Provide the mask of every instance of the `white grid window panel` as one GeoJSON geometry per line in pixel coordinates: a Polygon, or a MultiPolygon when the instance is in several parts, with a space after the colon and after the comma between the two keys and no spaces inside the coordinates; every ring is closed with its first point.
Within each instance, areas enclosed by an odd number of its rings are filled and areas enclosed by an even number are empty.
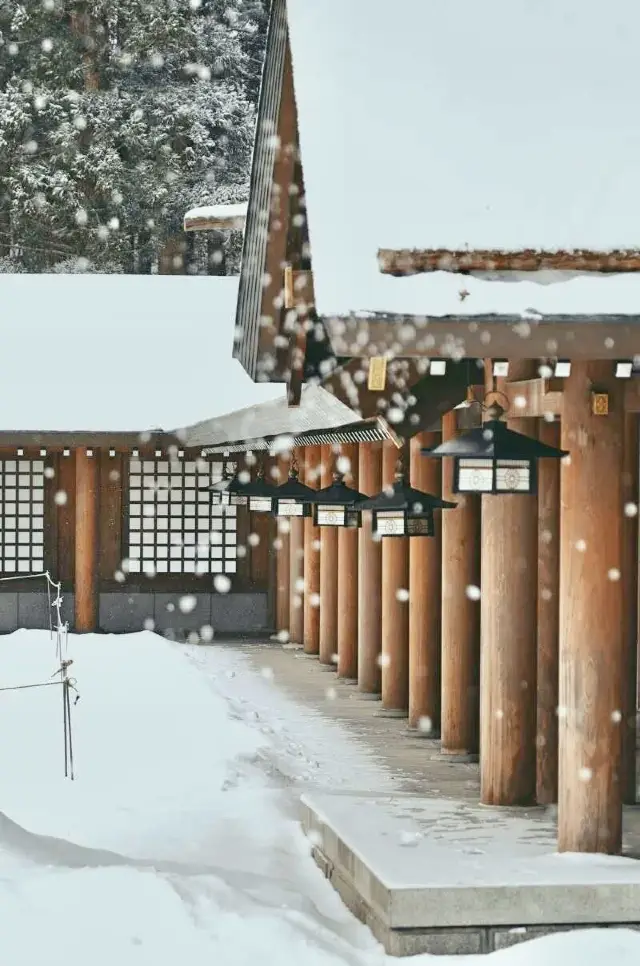
{"type": "Polygon", "coordinates": [[[41,573],[44,569],[44,460],[17,459],[0,460],[0,526],[1,572],[8,575],[41,573]]]}
{"type": "MultiPolygon", "coordinates": [[[[133,457],[129,460],[128,543],[129,572],[133,574],[235,574],[237,570],[237,526],[236,507],[212,506],[208,487],[222,478],[223,462],[193,461],[162,459],[142,459],[133,457]]],[[[235,468],[227,463],[228,472],[233,473],[235,468]]]]}

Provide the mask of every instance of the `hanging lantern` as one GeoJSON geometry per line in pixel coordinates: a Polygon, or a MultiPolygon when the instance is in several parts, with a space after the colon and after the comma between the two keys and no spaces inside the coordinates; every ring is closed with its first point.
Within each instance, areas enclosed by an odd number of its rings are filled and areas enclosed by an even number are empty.
{"type": "Polygon", "coordinates": [[[336,526],[348,528],[357,528],[361,526],[361,514],[358,505],[369,498],[365,495],[343,483],[343,475],[335,472],[332,484],[318,491],[313,491],[314,497],[312,503],[313,523],[317,526],[336,526]]]}
{"type": "Polygon", "coordinates": [[[234,506],[245,506],[247,503],[247,498],[243,492],[243,485],[238,478],[238,474],[230,475],[226,462],[223,469],[222,478],[214,483],[208,488],[211,495],[211,501],[212,505],[225,507],[234,506]]]}
{"type": "Polygon", "coordinates": [[[568,451],[561,450],[509,429],[503,420],[506,411],[499,404],[493,404],[487,411],[491,418],[480,427],[463,433],[431,449],[421,449],[422,455],[435,458],[453,457],[454,461],[453,493],[506,494],[531,494],[537,491],[537,460],[544,458],[561,459],[568,455],[568,451]]]}
{"type": "Polygon", "coordinates": [[[431,537],[435,535],[434,511],[440,509],[454,509],[456,505],[431,494],[417,490],[408,485],[400,461],[396,470],[394,484],[375,496],[358,504],[358,511],[367,510],[372,512],[373,533],[381,537],[416,537],[420,536],[431,537]]]}
{"type": "Polygon", "coordinates": [[[267,482],[265,478],[264,466],[260,466],[256,480],[242,483],[237,479],[232,480],[229,488],[233,495],[243,498],[243,505],[247,505],[250,512],[272,512],[273,500],[276,490],[276,486],[267,482]]]}
{"type": "Polygon", "coordinates": [[[309,517],[311,513],[311,504],[315,498],[317,491],[299,482],[297,468],[292,465],[287,482],[275,488],[272,503],[272,511],[276,516],[295,517],[309,517]]]}

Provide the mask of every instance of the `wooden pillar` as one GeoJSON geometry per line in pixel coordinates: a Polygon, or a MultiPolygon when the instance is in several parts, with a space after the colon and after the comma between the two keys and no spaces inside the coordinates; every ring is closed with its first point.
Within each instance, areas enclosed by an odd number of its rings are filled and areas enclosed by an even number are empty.
{"type": "MultiPolygon", "coordinates": [[[[440,731],[441,673],[441,512],[435,513],[435,537],[409,539],[409,722],[409,728],[416,728],[427,736],[437,737],[440,731]]],[[[439,461],[421,455],[421,448],[436,446],[441,434],[421,432],[410,440],[410,482],[415,489],[441,496],[441,467],[439,461]]]]}
{"type": "MultiPolygon", "coordinates": [[[[291,602],[291,522],[289,518],[276,518],[277,529],[276,533],[277,569],[276,630],[283,639],[291,640],[291,624],[290,620],[291,602]]],[[[266,481],[278,485],[285,483],[288,477],[290,462],[288,458],[282,457],[278,460],[278,476],[266,481]]]]}
{"type": "Polygon", "coordinates": [[[623,381],[614,379],[612,362],[573,362],[570,376],[563,383],[562,447],[571,453],[561,472],[559,750],[558,841],[559,851],[619,853],[622,834],[621,728],[624,700],[625,621],[623,611],[623,584],[619,578],[623,563],[623,478],[624,440],[623,381]],[[592,390],[608,394],[608,415],[593,415],[592,390]]]}
{"type": "MultiPolygon", "coordinates": [[[[478,495],[453,494],[453,459],[443,460],[442,475],[442,498],[457,503],[456,510],[442,512],[442,674],[441,753],[456,757],[475,758],[479,751],[480,588],[481,504],[478,495]]],[[[443,416],[443,441],[456,436],[456,411],[451,411],[443,416]]]]}
{"type": "MultiPolygon", "coordinates": [[[[337,601],[338,621],[337,639],[338,645],[338,677],[356,684],[358,675],[358,557],[359,530],[355,529],[338,528],[338,597],[337,601]]],[[[339,469],[344,472],[345,483],[355,489],[359,487],[358,460],[358,444],[342,444],[339,469]]]]}
{"type": "MultiPolygon", "coordinates": [[[[557,803],[558,775],[558,731],[559,637],[560,511],[560,460],[544,459],[538,463],[538,590],[537,613],[537,668],[536,799],[539,804],[557,803]]],[[[540,440],[550,446],[560,447],[560,421],[541,420],[538,429],[540,440]]]]}
{"type": "MultiPolygon", "coordinates": [[[[303,646],[304,631],[304,518],[290,517],[289,548],[290,574],[289,609],[289,629],[291,642],[299,646],[303,646]]],[[[297,463],[301,472],[304,464],[304,449],[294,450],[293,456],[297,463]]]]}
{"type": "Polygon", "coordinates": [[[639,555],[638,534],[639,464],[638,416],[628,412],[625,417],[623,484],[623,550],[621,576],[623,587],[623,598],[626,653],[624,671],[625,693],[623,711],[622,747],[623,761],[623,803],[635,805],[637,797],[636,762],[637,702],[638,648],[638,559],[639,555]]]}
{"type": "MultiPolygon", "coordinates": [[[[382,616],[381,625],[382,647],[382,710],[403,717],[408,713],[409,691],[409,537],[391,537],[382,539],[382,616]]],[[[389,486],[393,481],[400,453],[392,442],[384,442],[383,447],[383,486],[389,486]]]]}
{"type": "Polygon", "coordinates": [[[77,449],[76,454],[76,508],[75,531],[75,631],[79,633],[95,631],[97,627],[98,605],[97,566],[98,548],[97,544],[99,492],[98,481],[98,458],[95,452],[89,457],[87,449],[77,449]]]}
{"type": "MultiPolygon", "coordinates": [[[[535,801],[536,786],[537,557],[538,541],[537,495],[486,495],[482,497],[481,614],[480,745],[481,800],[484,805],[526,805],[535,801]]],[[[528,435],[535,435],[538,427],[528,419],[509,419],[509,428],[528,435]]],[[[527,363],[515,364],[509,366],[510,379],[526,378],[533,374],[527,363]]],[[[487,389],[492,388],[489,375],[487,389]]]]}
{"type": "MultiPolygon", "coordinates": [[[[333,669],[337,670],[338,632],[338,529],[330,526],[318,528],[320,535],[320,609],[319,654],[320,663],[333,669]]],[[[321,465],[320,488],[332,485],[336,455],[331,444],[321,446],[321,465]]]]}
{"type": "MultiPolygon", "coordinates": [[[[371,514],[365,512],[358,538],[358,690],[364,694],[379,696],[381,689],[381,621],[382,555],[381,541],[373,540],[371,514]]],[[[359,490],[369,496],[373,496],[382,490],[382,443],[361,444],[359,451],[359,490]]]]}
{"type": "MultiPolygon", "coordinates": [[[[320,625],[320,528],[313,526],[312,517],[304,519],[304,652],[310,655],[319,655],[320,625]]],[[[320,481],[321,445],[305,446],[304,484],[318,490],[320,481]]]]}

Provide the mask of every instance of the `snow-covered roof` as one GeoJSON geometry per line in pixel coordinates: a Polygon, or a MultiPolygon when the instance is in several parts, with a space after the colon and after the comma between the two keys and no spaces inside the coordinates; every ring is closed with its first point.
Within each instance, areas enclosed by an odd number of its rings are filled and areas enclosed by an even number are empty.
{"type": "Polygon", "coordinates": [[[238,279],[233,277],[91,275],[0,275],[1,338],[0,431],[123,432],[160,428],[170,431],[229,410],[282,393],[282,386],[256,386],[231,357],[238,279]]]}
{"type": "Polygon", "coordinates": [[[212,419],[190,428],[185,438],[185,446],[212,447],[228,442],[237,442],[245,440],[257,440],[278,435],[297,436],[307,431],[327,429],[348,425],[360,420],[360,416],[332,394],[318,385],[306,384],[302,387],[300,406],[289,408],[286,396],[259,404],[212,419]]]}
{"type": "Polygon", "coordinates": [[[476,296],[486,310],[499,311],[504,300],[517,312],[544,302],[549,312],[591,311],[594,298],[602,311],[640,312],[640,279],[625,277],[567,280],[539,291],[536,283],[507,285],[500,281],[445,282],[430,275],[406,280],[380,276],[376,255],[379,248],[600,250],[633,249],[639,247],[640,203],[636,174],[640,168],[640,129],[636,119],[640,80],[636,41],[640,28],[640,5],[630,0],[495,0],[440,3],[423,0],[329,0],[288,0],[289,25],[317,307],[323,315],[359,310],[430,314],[476,314],[476,296]],[[457,293],[466,286],[473,294],[461,304],[457,293]]]}
{"type": "Polygon", "coordinates": [[[184,217],[184,231],[190,231],[220,229],[234,229],[243,230],[247,213],[247,203],[238,203],[240,204],[214,205],[197,207],[187,212],[184,217]]]}

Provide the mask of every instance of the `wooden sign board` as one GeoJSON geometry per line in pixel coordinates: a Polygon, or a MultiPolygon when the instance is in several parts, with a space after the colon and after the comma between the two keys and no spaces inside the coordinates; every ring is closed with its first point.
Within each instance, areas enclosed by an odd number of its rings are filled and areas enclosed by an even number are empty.
{"type": "Polygon", "coordinates": [[[369,363],[368,382],[368,389],[371,391],[382,391],[386,388],[387,365],[387,361],[386,357],[372,357],[369,363]]]}
{"type": "Polygon", "coordinates": [[[608,407],[608,394],[606,393],[593,392],[591,395],[592,399],[592,413],[595,415],[608,415],[609,410],[608,407]]]}

